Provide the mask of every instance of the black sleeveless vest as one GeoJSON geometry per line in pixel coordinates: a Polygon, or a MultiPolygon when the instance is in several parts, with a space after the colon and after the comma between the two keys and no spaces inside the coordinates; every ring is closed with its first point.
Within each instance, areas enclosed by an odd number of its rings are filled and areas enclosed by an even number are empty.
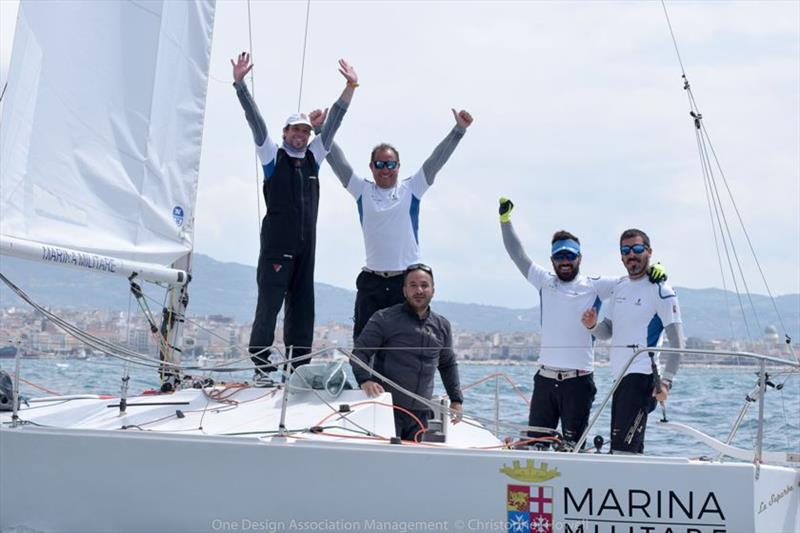
{"type": "Polygon", "coordinates": [[[287,253],[296,252],[315,243],[319,196],[318,166],[311,151],[307,150],[304,158],[291,158],[283,148],[279,148],[275,160],[275,171],[269,179],[264,181],[263,191],[268,211],[263,221],[262,236],[267,242],[262,242],[269,250],[287,253]]]}

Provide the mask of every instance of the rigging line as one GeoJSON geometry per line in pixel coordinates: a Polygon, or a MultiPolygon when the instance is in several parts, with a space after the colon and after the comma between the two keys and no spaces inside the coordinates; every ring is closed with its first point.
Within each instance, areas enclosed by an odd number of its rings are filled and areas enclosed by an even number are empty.
{"type": "MultiPolygon", "coordinates": [[[[123,368],[123,375],[121,385],[121,397],[125,397],[130,378],[129,371],[129,362],[125,360],[123,368]]],[[[128,292],[129,297],[127,313],[126,336],[126,344],[130,343],[130,334],[131,312],[133,293],[129,291],[128,292]]]]}
{"type": "MultiPolygon", "coordinates": [[[[684,88],[687,92],[688,97],[691,109],[696,112],[695,120],[697,127],[702,130],[701,138],[704,138],[708,143],[714,156],[726,187],[727,183],[707,132],[704,125],[701,120],[702,118],[691,88],[680,53],[676,38],[673,29],[666,6],[665,0],[661,0],[662,6],[673,44],[680,67],[684,81],[684,88]]],[[[711,172],[710,160],[704,142],[702,147],[706,150],[705,157],[705,162],[707,162],[711,177],[711,181],[714,185],[714,192],[719,202],[722,215],[731,245],[747,296],[754,313],[757,326],[760,330],[759,320],[746,280],[742,271],[741,265],[724,212],[716,185],[716,181],[713,177],[713,172],[711,172]]],[[[728,189],[729,195],[738,215],[738,210],[733,199],[730,189],[728,189]]],[[[746,236],[747,234],[740,216],[739,219],[746,236]]],[[[744,315],[744,311],[742,308],[743,317],[747,328],[747,321],[744,315]]],[[[751,246],[751,250],[755,259],[755,254],[751,246]]],[[[750,337],[748,327],[748,338],[750,337]]],[[[758,264],[757,257],[755,262],[758,264]]],[[[777,306],[774,304],[777,312],[777,306]]]]}
{"type": "MultiPolygon", "coordinates": [[[[716,214],[716,219],[719,226],[720,236],[723,243],[728,264],[746,331],[747,338],[751,339],[750,329],[732,263],[728,246],[729,241],[738,265],[739,260],[735,250],[732,235],[728,226],[721,200],[716,187],[713,170],[703,134],[702,114],[700,113],[688,82],[684,75],[685,84],[684,88],[687,92],[687,97],[689,101],[690,113],[694,120],[694,127],[704,180],[710,192],[716,214]],[[726,240],[725,232],[721,226],[724,219],[728,235],[726,240]]],[[[739,264],[739,270],[746,290],[748,291],[741,268],[739,264]]],[[[712,229],[713,225],[713,214],[712,216],[712,229]]]]}
{"type": "MultiPolygon", "coordinates": [[[[745,225],[741,214],[733,195],[728,182],[710,138],[709,134],[704,124],[701,121],[701,126],[716,164],[735,212],[743,233],[770,299],[785,335],[788,331],[784,323],[783,318],[777,307],[775,300],[764,273],[745,225]]],[[[793,355],[800,361],[792,348],[790,343],[789,345],[793,355]]]]}
{"type": "Polygon", "coordinates": [[[665,15],[666,20],[675,50],[682,74],[688,85],[688,83],[684,67],[679,50],[676,39],[667,10],[664,0],[661,0],[662,7],[665,15]]]}
{"type": "MultiPolygon", "coordinates": [[[[150,330],[152,338],[158,345],[160,350],[163,350],[166,354],[167,348],[167,343],[160,331],[155,324],[155,318],[146,301],[142,299],[137,298],[137,302],[144,316],[147,320],[150,326],[150,330]]],[[[139,290],[142,295],[141,288],[139,290]]]]}
{"type": "MultiPolygon", "coordinates": [[[[717,187],[717,181],[714,177],[712,172],[711,176],[714,193],[718,200],[722,217],[731,247],[736,263],[745,291],[748,301],[753,312],[757,327],[760,331],[762,330],[757,310],[752,299],[752,295],[742,268],[741,261],[735,245],[732,232],[728,223],[726,214],[722,204],[722,200],[717,187]]],[[[704,141],[703,146],[706,158],[710,165],[706,143],[704,141]]],[[[707,137],[703,137],[707,141],[707,137]]]]}
{"type": "MultiPolygon", "coordinates": [[[[257,216],[257,222],[258,234],[260,234],[260,229],[262,221],[261,210],[261,195],[259,173],[258,154],[254,152],[254,162],[256,190],[257,216]]],[[[249,52],[251,63],[252,65],[253,59],[252,21],[251,10],[251,1],[247,0],[248,31],[249,47],[249,52]]],[[[250,75],[251,92],[254,100],[255,99],[256,91],[254,75],[254,69],[251,68],[250,75]]]]}
{"type": "MultiPolygon", "coordinates": [[[[794,350],[788,338],[788,331],[783,320],[783,316],[778,309],[777,304],[767,281],[759,260],[753,246],[740,212],[731,191],[705,125],[701,121],[700,126],[706,138],[715,162],[722,178],[729,195],[731,203],[735,211],[746,240],[772,304],[774,310],[776,314],[787,339],[787,344],[790,352],[797,361],[800,361],[800,357],[794,350]]],[[[662,7],[676,54],[681,70],[691,107],[693,110],[697,111],[698,107],[688,80],[675,35],[666,6],[665,0],[661,0],[662,7]]]]}
{"type": "Polygon", "coordinates": [[[5,94],[7,87],[8,83],[7,80],[3,87],[2,92],[0,92],[0,102],[2,102],[2,100],[5,94]]]}
{"type": "Polygon", "coordinates": [[[724,216],[718,195],[714,195],[713,180],[713,173],[708,165],[707,155],[699,131],[695,130],[698,140],[701,160],[707,173],[708,186],[713,203],[717,222],[731,276],[745,327],[747,338],[751,339],[750,329],[743,303],[741,298],[741,294],[731,259],[731,255],[728,244],[730,240],[730,235],[726,238],[725,232],[723,228],[722,220],[724,216]]]}
{"type": "Polygon", "coordinates": [[[55,324],[74,337],[82,341],[89,346],[97,349],[107,354],[124,360],[126,356],[136,363],[158,368],[158,364],[152,364],[152,359],[121,346],[116,345],[92,335],[86,333],[35,302],[21,289],[14,284],[4,275],[0,272],[0,281],[2,281],[19,297],[55,324]]]}
{"type": "MultiPolygon", "coordinates": [[[[192,325],[227,344],[228,347],[233,348],[245,348],[249,346],[249,344],[236,344],[231,342],[230,339],[218,334],[213,330],[204,326],[198,322],[189,317],[184,313],[175,313],[175,316],[186,323],[192,325]]],[[[152,297],[143,293],[143,297],[155,303],[158,301],[152,297]]]]}
{"type": "MultiPolygon", "coordinates": [[[[717,189],[705,139],[714,151],[704,125],[701,114],[686,74],[669,18],[664,1],[662,0],[662,5],[681,69],[690,110],[690,115],[694,118],[695,132],[704,180],[704,186],[710,195],[713,201],[717,221],[727,260],[748,339],[751,339],[749,324],[745,312],[734,269],[732,265],[727,243],[730,242],[751,306],[758,322],[757,314],[753,305],[735,248],[732,237],[717,189]],[[728,231],[728,240],[722,228],[721,220],[725,220],[725,226],[728,231]],[[713,191],[710,184],[714,184],[713,191]]],[[[724,269],[721,265],[721,257],[717,249],[723,286],[726,289],[725,282],[724,269]]],[[[730,326],[733,334],[733,327],[730,318],[727,292],[725,292],[726,306],[730,326]]],[[[712,229],[714,233],[715,243],[718,249],[716,228],[714,226],[714,215],[710,213],[712,221],[712,229]]],[[[718,161],[716,166],[722,171],[718,161]]]]}
{"type": "MultiPolygon", "coordinates": [[[[159,359],[163,361],[172,361],[172,347],[168,341],[170,336],[170,315],[172,311],[172,304],[167,308],[167,301],[172,301],[172,289],[168,289],[164,294],[161,306],[162,311],[161,322],[161,326],[159,329],[159,336],[163,338],[163,342],[159,346],[159,359]]],[[[159,375],[162,382],[166,381],[171,376],[169,367],[165,367],[159,370],[159,375]]]]}
{"type": "MultiPolygon", "coordinates": [[[[741,293],[738,282],[736,280],[736,272],[733,268],[730,251],[728,248],[728,243],[729,239],[725,237],[725,233],[722,228],[722,218],[720,214],[722,208],[719,197],[714,195],[713,189],[711,185],[714,179],[713,172],[706,156],[701,135],[699,130],[695,127],[695,137],[697,141],[697,146],[703,171],[703,184],[707,191],[714,209],[711,213],[711,224],[716,239],[717,232],[717,226],[719,226],[719,237],[722,241],[728,266],[739,306],[741,312],[747,338],[750,339],[750,328],[745,311],[741,293]],[[716,226],[713,224],[716,220],[716,226]]],[[[725,281],[724,268],[720,267],[722,274],[722,281],[724,287],[725,281]]],[[[725,310],[729,321],[731,320],[730,313],[730,306],[725,310]]],[[[718,254],[717,259],[722,264],[722,255],[718,254]]],[[[732,324],[730,329],[734,330],[732,324]]]]}
{"type": "Polygon", "coordinates": [[[303,47],[301,66],[300,80],[298,98],[297,110],[299,113],[301,107],[304,76],[308,35],[310,12],[310,8],[311,0],[307,0],[307,5],[305,23],[305,27],[303,47]]]}
{"type": "Polygon", "coordinates": [[[725,303],[726,316],[728,320],[732,340],[735,336],[735,331],[730,314],[730,304],[728,296],[728,289],[719,245],[719,241],[714,220],[710,194],[707,178],[705,176],[705,169],[703,166],[704,180],[704,188],[710,219],[712,232],[714,240],[719,269],[723,287],[725,303]]]}

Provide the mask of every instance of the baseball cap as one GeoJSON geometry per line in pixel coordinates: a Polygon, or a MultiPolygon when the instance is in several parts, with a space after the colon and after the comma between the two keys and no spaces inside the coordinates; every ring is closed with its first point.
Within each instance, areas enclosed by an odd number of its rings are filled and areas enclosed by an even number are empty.
{"type": "Polygon", "coordinates": [[[300,124],[312,127],[312,125],[306,115],[302,113],[295,113],[288,117],[286,121],[285,126],[286,127],[293,125],[298,125],[300,124]]]}

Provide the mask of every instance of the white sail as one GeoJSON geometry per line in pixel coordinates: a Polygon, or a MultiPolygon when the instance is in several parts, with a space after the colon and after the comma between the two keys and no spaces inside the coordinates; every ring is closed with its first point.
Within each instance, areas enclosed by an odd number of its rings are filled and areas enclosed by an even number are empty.
{"type": "Polygon", "coordinates": [[[192,251],[194,218],[215,5],[214,0],[190,2],[165,0],[75,1],[63,2],[21,2],[0,128],[0,237],[102,255],[142,264],[167,266],[192,251]]]}

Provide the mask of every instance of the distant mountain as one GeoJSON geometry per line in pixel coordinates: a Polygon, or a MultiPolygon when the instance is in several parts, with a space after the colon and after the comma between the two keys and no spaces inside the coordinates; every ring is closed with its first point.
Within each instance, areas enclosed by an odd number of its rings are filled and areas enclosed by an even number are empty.
{"type": "MultiPolygon", "coordinates": [[[[88,275],[66,268],[59,268],[0,255],[0,271],[40,303],[54,308],[127,310],[129,286],[124,278],[102,275],[88,275]]],[[[240,322],[252,321],[256,300],[255,267],[233,263],[224,263],[200,254],[195,254],[189,308],[192,315],[227,315],[240,322]]],[[[732,329],[736,338],[746,338],[746,329],[735,293],[714,289],[677,288],[680,299],[686,336],[705,338],[730,338],[732,329]]],[[[455,327],[473,331],[492,332],[539,331],[539,308],[516,309],[476,304],[436,301],[435,308],[450,319],[455,327]]],[[[316,323],[334,322],[347,323],[352,321],[355,292],[323,283],[316,283],[316,323]]],[[[774,325],[783,333],[770,300],[766,296],[752,295],[752,301],[759,318],[755,318],[746,297],[741,297],[746,308],[747,326],[754,338],[759,338],[767,325],[774,325]]],[[[778,296],[775,302],[793,339],[800,342],[800,294],[778,296]]],[[[0,307],[25,305],[3,284],[0,288],[0,307]]],[[[152,297],[151,308],[159,308],[163,293],[145,283],[145,292],[152,297]]]]}

